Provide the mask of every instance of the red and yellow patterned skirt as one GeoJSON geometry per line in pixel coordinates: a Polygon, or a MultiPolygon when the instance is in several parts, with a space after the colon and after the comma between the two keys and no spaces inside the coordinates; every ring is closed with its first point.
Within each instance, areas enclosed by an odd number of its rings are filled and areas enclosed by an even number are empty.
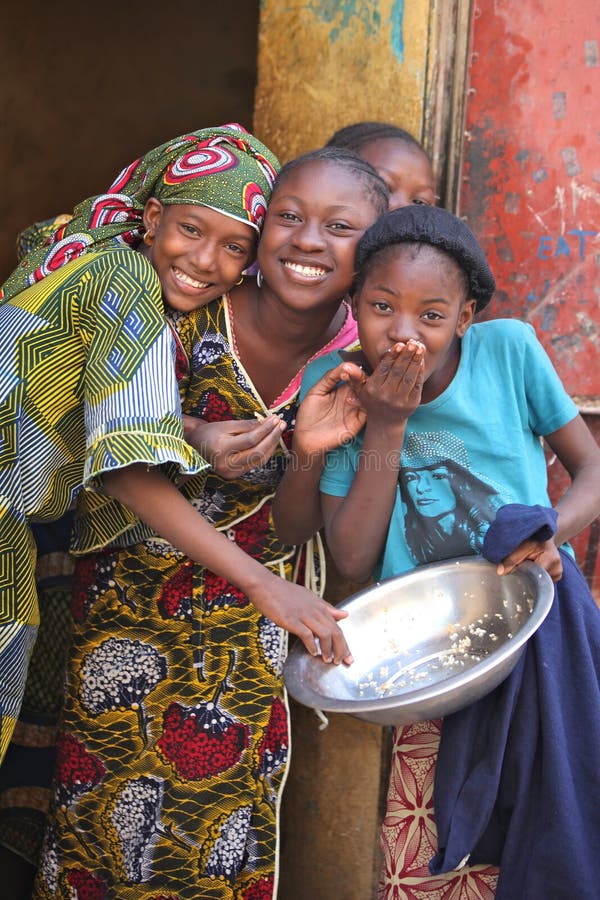
{"type": "Polygon", "coordinates": [[[261,615],[239,590],[155,540],[127,548],[83,557],[78,563],[73,594],[74,634],[67,684],[64,717],[58,741],[58,763],[53,802],[34,898],[89,897],[97,900],[148,900],[168,896],[170,900],[269,900],[275,893],[279,806],[289,748],[288,712],[281,676],[287,636],[279,627],[261,615]]]}

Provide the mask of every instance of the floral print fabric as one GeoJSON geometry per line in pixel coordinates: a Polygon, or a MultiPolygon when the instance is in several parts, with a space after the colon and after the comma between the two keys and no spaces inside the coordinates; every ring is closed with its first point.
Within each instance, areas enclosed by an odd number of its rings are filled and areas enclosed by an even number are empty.
{"type": "Polygon", "coordinates": [[[395,733],[386,814],[382,827],[383,865],[377,900],[490,900],[494,897],[498,871],[496,867],[480,865],[465,866],[459,870],[435,876],[429,874],[428,863],[437,850],[437,836],[433,807],[433,788],[435,768],[442,724],[436,720],[398,728],[395,733]]]}
{"type": "Polygon", "coordinates": [[[285,634],[263,616],[235,589],[160,543],[147,542],[132,548],[104,552],[84,558],[78,565],[73,600],[74,632],[64,716],[58,744],[53,806],[34,897],[130,899],[166,896],[179,900],[272,897],[277,837],[275,824],[289,746],[287,709],[280,676],[285,653],[285,634]]]}

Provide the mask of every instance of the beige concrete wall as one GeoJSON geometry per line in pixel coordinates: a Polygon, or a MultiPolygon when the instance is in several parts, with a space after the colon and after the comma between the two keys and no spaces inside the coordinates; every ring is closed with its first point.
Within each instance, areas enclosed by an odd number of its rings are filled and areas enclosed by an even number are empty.
{"type": "Polygon", "coordinates": [[[388,774],[389,734],[379,727],[344,715],[332,715],[325,730],[319,731],[320,722],[314,711],[292,703],[292,763],[285,791],[282,812],[281,870],[278,900],[370,900],[375,897],[381,864],[381,856],[378,837],[388,774]]]}
{"type": "Polygon", "coordinates": [[[254,126],[283,161],[322,144],[340,126],[364,119],[391,121],[407,129],[418,138],[422,137],[424,94],[427,89],[429,36],[434,0],[289,0],[263,0],[260,13],[258,81],[255,105],[254,126]]]}

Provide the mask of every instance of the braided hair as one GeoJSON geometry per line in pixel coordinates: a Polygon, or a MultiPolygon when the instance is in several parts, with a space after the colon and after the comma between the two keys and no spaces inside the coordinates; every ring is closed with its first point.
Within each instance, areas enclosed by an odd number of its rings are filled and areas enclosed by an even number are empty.
{"type": "Polygon", "coordinates": [[[289,174],[299,167],[313,161],[324,161],[341,166],[361,180],[379,215],[383,215],[388,211],[389,199],[389,190],[383,179],[371,165],[351,150],[330,146],[326,146],[303,154],[286,163],[282,168],[276,181],[275,190],[279,187],[289,174]]]}
{"type": "Polygon", "coordinates": [[[365,146],[379,140],[392,139],[401,141],[425,153],[421,144],[413,135],[401,127],[388,123],[373,121],[363,121],[345,126],[335,132],[327,142],[325,146],[337,147],[352,150],[358,153],[365,146]]]}

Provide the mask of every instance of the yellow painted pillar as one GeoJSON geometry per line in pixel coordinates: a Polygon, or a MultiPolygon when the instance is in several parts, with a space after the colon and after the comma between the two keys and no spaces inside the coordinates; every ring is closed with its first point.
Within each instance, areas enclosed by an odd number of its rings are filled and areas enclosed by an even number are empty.
{"type": "Polygon", "coordinates": [[[259,29],[258,79],[255,105],[254,130],[284,161],[323,144],[338,127],[363,119],[392,122],[408,130],[418,139],[423,139],[424,100],[430,89],[431,74],[428,50],[433,12],[436,5],[433,0],[278,0],[262,0],[259,29]]]}
{"type": "MultiPolygon", "coordinates": [[[[429,48],[436,3],[432,0],[341,0],[262,0],[259,27],[258,79],[253,130],[285,161],[323,144],[337,128],[363,119],[393,122],[422,140],[426,138],[424,109],[435,80],[429,48]]],[[[335,716],[322,732],[315,713],[292,703],[292,761],[282,809],[280,900],[370,900],[375,897],[381,861],[378,838],[388,774],[390,731],[346,716],[335,716]]],[[[336,602],[357,588],[340,579],[329,560],[327,599],[336,602]]]]}

